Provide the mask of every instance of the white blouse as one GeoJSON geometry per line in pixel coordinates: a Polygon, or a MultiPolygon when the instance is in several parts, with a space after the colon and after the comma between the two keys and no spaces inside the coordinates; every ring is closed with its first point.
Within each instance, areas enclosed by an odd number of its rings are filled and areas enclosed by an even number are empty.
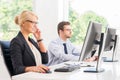
{"type": "Polygon", "coordinates": [[[41,57],[41,55],[37,48],[32,44],[32,48],[31,49],[35,58],[36,64],[36,66],[40,66],[38,65],[42,64],[41,57]]]}

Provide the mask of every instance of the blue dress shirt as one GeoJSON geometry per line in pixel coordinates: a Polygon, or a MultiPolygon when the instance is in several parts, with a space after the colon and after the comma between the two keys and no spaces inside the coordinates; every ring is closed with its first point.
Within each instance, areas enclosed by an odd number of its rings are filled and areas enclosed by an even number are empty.
{"type": "Polygon", "coordinates": [[[61,39],[59,38],[55,40],[50,42],[50,44],[48,46],[48,51],[49,59],[49,63],[46,65],[53,65],[61,63],[67,61],[75,61],[79,60],[80,50],[73,46],[71,42],[68,40],[65,42],[61,39]],[[63,43],[66,43],[67,50],[67,54],[65,54],[63,43]]]}

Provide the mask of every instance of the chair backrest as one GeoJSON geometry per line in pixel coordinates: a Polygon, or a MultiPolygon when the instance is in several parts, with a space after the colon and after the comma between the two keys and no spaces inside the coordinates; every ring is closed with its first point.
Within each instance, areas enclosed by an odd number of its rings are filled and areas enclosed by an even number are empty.
{"type": "Polygon", "coordinates": [[[10,54],[9,47],[10,49],[10,41],[0,41],[0,43],[3,55],[5,63],[8,69],[11,76],[14,75],[13,72],[13,68],[11,59],[10,54]]]}
{"type": "Polygon", "coordinates": [[[11,80],[11,77],[5,63],[2,51],[1,46],[0,44],[0,80],[11,80]]]}

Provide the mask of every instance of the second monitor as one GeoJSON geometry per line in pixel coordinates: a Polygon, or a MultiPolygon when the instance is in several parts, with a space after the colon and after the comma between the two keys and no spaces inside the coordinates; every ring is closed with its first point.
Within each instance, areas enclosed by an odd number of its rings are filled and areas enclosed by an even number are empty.
{"type": "Polygon", "coordinates": [[[118,35],[116,35],[116,29],[113,28],[110,28],[109,27],[106,29],[106,40],[105,40],[105,47],[104,47],[104,52],[107,52],[111,54],[111,56],[109,56],[109,58],[106,58],[104,59],[104,62],[115,62],[119,60],[116,60],[116,52],[118,47],[118,35]],[[108,51],[109,51],[109,52],[108,51]],[[111,52],[111,53],[110,52],[111,52]]]}

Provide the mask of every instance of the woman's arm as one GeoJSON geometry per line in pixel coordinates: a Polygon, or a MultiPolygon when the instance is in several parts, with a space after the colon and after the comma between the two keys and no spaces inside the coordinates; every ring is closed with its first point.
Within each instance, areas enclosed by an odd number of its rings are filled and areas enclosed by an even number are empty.
{"type": "Polygon", "coordinates": [[[46,53],[47,51],[45,46],[42,40],[43,40],[42,37],[41,32],[37,26],[36,27],[36,31],[37,32],[33,33],[36,39],[41,52],[46,53]]]}
{"type": "Polygon", "coordinates": [[[27,67],[25,68],[25,72],[35,72],[46,73],[47,69],[48,70],[50,69],[46,66],[44,65],[38,65],[40,66],[35,66],[27,67]]]}
{"type": "Polygon", "coordinates": [[[22,56],[22,51],[21,47],[23,46],[20,45],[20,41],[19,40],[15,38],[15,39],[12,40],[10,46],[10,54],[11,58],[14,71],[15,74],[23,73],[25,72],[24,68],[25,70],[25,66],[23,65],[22,56]]]}
{"type": "Polygon", "coordinates": [[[47,50],[43,42],[44,41],[39,41],[38,44],[39,47],[41,52],[46,53],[47,51],[47,50]]]}

